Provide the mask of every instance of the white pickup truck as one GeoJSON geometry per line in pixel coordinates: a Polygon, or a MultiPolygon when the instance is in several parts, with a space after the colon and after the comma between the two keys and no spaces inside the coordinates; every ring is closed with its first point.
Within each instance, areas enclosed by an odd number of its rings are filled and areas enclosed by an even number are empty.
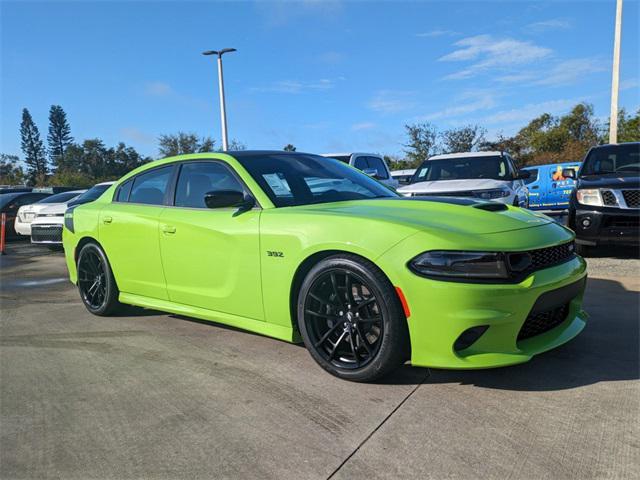
{"type": "Polygon", "coordinates": [[[399,187],[399,182],[391,176],[389,168],[381,155],[370,153],[334,153],[330,154],[321,154],[322,157],[333,158],[348,164],[360,170],[390,187],[395,188],[399,187]]]}

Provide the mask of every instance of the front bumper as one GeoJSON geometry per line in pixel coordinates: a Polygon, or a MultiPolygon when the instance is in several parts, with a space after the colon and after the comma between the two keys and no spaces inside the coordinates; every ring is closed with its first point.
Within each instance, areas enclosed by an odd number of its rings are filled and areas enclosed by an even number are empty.
{"type": "MultiPolygon", "coordinates": [[[[413,248],[411,244],[423,242],[410,240],[396,247],[377,261],[389,275],[393,284],[401,289],[407,301],[410,314],[408,321],[411,345],[411,361],[414,366],[455,369],[473,369],[506,366],[526,362],[535,355],[554,348],[572,339],[585,327],[587,315],[581,308],[586,276],[586,264],[581,257],[575,256],[564,263],[534,272],[518,284],[463,283],[435,280],[416,276],[407,269],[403,271],[393,267],[413,248]],[[535,314],[540,313],[537,302],[542,298],[544,309],[560,314],[561,318],[552,319],[551,328],[531,332],[531,322],[536,322],[535,314]],[[460,337],[471,328],[485,330],[473,343],[461,346],[460,337]]],[[[527,243],[542,242],[547,228],[523,230],[527,235],[513,236],[514,249],[521,243],[523,252],[527,243]]],[[[567,235],[559,244],[571,238],[567,235]]]]}
{"type": "Polygon", "coordinates": [[[14,224],[14,227],[17,234],[25,236],[30,236],[31,234],[31,223],[21,222],[17,217],[14,224]]]}
{"type": "Polygon", "coordinates": [[[604,208],[598,209],[578,209],[570,216],[570,227],[576,232],[576,242],[585,245],[623,245],[636,246],[640,244],[640,210],[611,208],[604,208]]]}

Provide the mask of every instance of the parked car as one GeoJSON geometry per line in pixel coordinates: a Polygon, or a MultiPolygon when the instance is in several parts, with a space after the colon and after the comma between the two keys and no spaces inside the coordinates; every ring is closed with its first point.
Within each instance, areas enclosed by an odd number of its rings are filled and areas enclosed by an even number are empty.
{"type": "Polygon", "coordinates": [[[0,194],[11,193],[19,193],[30,192],[34,189],[32,187],[20,186],[1,186],[0,189],[0,194]]]}
{"type": "Polygon", "coordinates": [[[69,207],[91,202],[95,200],[101,196],[109,187],[115,183],[114,181],[109,181],[105,182],[102,182],[95,185],[85,192],[79,196],[70,201],[68,204],[69,207]]]}
{"type": "Polygon", "coordinates": [[[68,201],[68,202],[49,207],[40,211],[31,224],[31,243],[38,244],[44,244],[55,247],[62,245],[62,230],[65,211],[70,207],[76,206],[92,202],[101,196],[114,182],[110,181],[97,184],[90,189],[68,201]]]}
{"type": "Polygon", "coordinates": [[[313,358],[330,373],[349,380],[370,381],[392,371],[410,357],[414,366],[461,369],[506,366],[528,361],[532,356],[567,342],[583,329],[586,317],[581,305],[586,276],[586,263],[573,253],[573,232],[538,213],[468,198],[405,198],[366,175],[335,160],[296,152],[238,152],[184,155],[148,163],[127,174],[93,203],[72,207],[65,213],[64,250],[71,281],[77,284],[81,300],[92,315],[110,315],[126,303],[227,324],[287,341],[303,341],[313,358]]]}
{"type": "Polygon", "coordinates": [[[18,209],[14,224],[15,230],[18,235],[29,236],[31,235],[31,223],[42,210],[52,206],[61,204],[66,206],[67,201],[68,202],[87,190],[73,190],[48,196],[32,204],[22,206],[18,209]]]}
{"type": "MultiPolygon", "coordinates": [[[[587,154],[577,176],[576,188],[571,196],[569,208],[568,225],[575,231],[578,248],[585,255],[591,253],[591,249],[600,245],[617,245],[640,246],[640,142],[594,146],[587,154]]],[[[567,177],[576,176],[575,171],[570,168],[563,173],[567,177]]]]}
{"type": "Polygon", "coordinates": [[[399,185],[405,185],[410,183],[413,176],[414,176],[416,169],[405,169],[401,170],[390,171],[392,178],[398,181],[399,185]]]}
{"type": "Polygon", "coordinates": [[[533,210],[558,211],[566,210],[569,205],[569,200],[572,192],[575,187],[575,178],[564,177],[564,170],[569,169],[578,170],[580,166],[580,162],[567,162],[562,163],[539,165],[524,168],[521,170],[530,172],[530,177],[524,180],[528,188],[529,198],[529,208],[533,210]]]}
{"type": "Polygon", "coordinates": [[[398,192],[406,196],[444,196],[469,197],[495,201],[515,206],[528,207],[528,190],[524,181],[529,177],[530,173],[522,170],[518,171],[511,156],[505,152],[490,151],[486,152],[470,152],[436,155],[423,162],[417,170],[409,185],[399,188],[398,192]]]}
{"type": "Polygon", "coordinates": [[[350,165],[360,170],[379,181],[393,188],[397,188],[399,184],[397,180],[392,177],[388,166],[382,156],[378,154],[368,153],[336,153],[332,154],[321,154],[322,157],[333,158],[350,165]]]}
{"type": "Polygon", "coordinates": [[[14,227],[15,219],[18,211],[21,206],[31,204],[49,196],[49,193],[37,192],[26,192],[5,193],[0,194],[0,213],[6,213],[5,230],[6,239],[18,237],[14,227]]]}

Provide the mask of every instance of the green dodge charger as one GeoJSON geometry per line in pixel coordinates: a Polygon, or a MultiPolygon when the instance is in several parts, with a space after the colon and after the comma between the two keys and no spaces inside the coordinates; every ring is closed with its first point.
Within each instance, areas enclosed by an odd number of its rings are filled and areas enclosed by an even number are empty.
{"type": "Polygon", "coordinates": [[[85,307],[95,315],[110,315],[124,303],[219,322],[291,342],[303,342],[317,363],[335,376],[356,381],[374,381],[408,360],[415,366],[461,369],[498,367],[522,363],[575,337],[584,328],[586,315],[581,307],[586,278],[585,261],[574,253],[573,233],[545,216],[507,205],[461,198],[431,197],[402,197],[366,175],[338,161],[314,155],[297,153],[247,151],[185,155],[151,162],[125,175],[94,202],[69,209],[65,215],[64,248],[71,281],[76,284],[85,307]]]}

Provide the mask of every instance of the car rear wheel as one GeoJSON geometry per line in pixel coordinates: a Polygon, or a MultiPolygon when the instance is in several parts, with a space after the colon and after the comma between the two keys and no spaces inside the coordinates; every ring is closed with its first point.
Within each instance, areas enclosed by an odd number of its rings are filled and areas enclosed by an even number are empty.
{"type": "Polygon", "coordinates": [[[298,300],[298,325],[306,347],[319,365],[335,376],[349,380],[365,382],[375,380],[389,373],[405,362],[409,348],[409,339],[405,315],[394,288],[384,274],[372,263],[357,256],[345,254],[326,258],[314,266],[308,273],[300,289],[298,300]]]}
{"type": "Polygon", "coordinates": [[[89,312],[96,315],[103,316],[107,316],[116,312],[122,306],[118,301],[119,292],[115,282],[112,271],[106,256],[102,249],[97,244],[89,243],[82,247],[77,259],[78,287],[82,301],[89,312]]]}

